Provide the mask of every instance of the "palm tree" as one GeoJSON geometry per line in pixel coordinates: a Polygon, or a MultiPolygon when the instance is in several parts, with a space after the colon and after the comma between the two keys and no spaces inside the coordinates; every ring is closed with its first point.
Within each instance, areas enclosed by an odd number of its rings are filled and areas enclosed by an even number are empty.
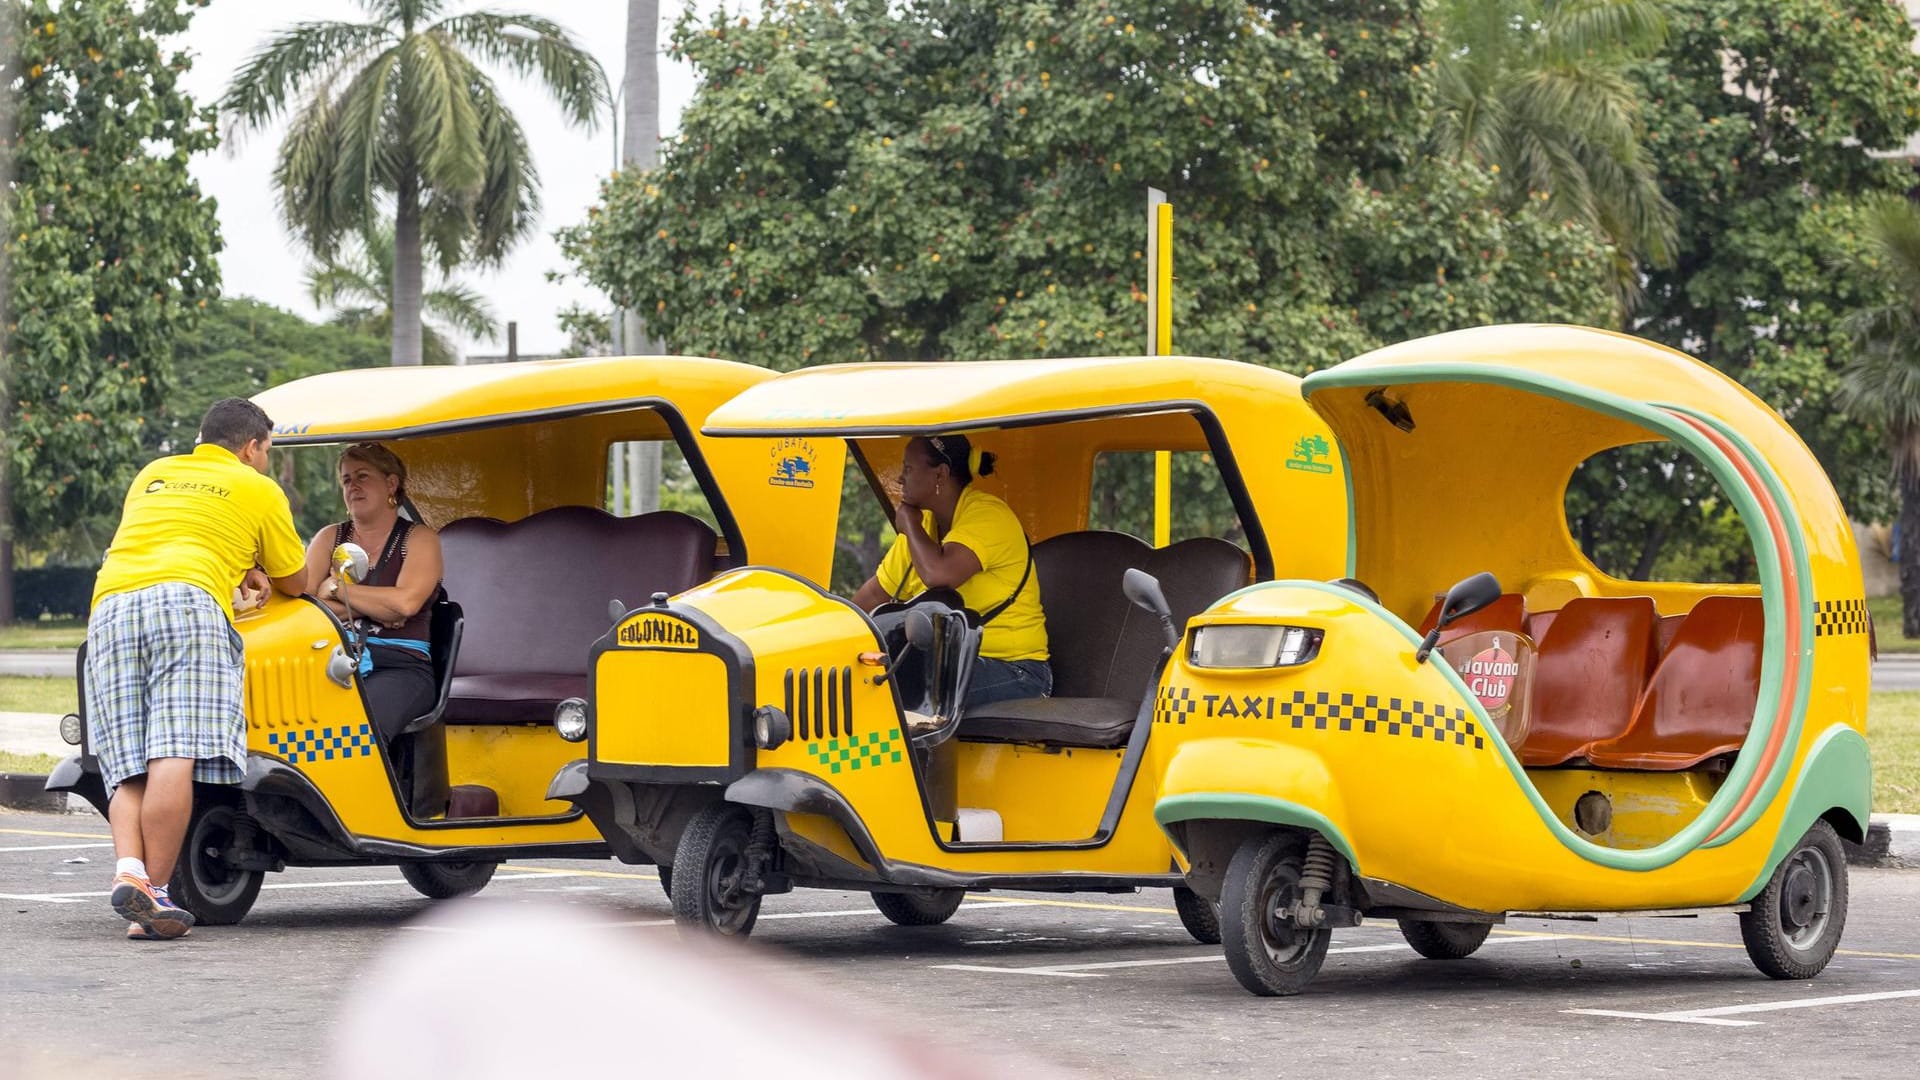
{"type": "Polygon", "coordinates": [[[1902,628],[1905,638],[1920,637],[1920,212],[1903,197],[1890,196],[1869,207],[1870,234],[1878,256],[1872,267],[1892,281],[1899,298],[1883,305],[1854,312],[1847,324],[1855,343],[1854,355],[1842,371],[1838,402],[1853,417],[1883,428],[1889,437],[1893,469],[1901,500],[1894,557],[1899,569],[1903,611],[1902,628]]]}
{"type": "Polygon", "coordinates": [[[497,263],[535,226],[539,207],[538,180],[522,128],[481,66],[486,63],[538,81],[560,105],[568,123],[591,130],[610,94],[600,65],[556,22],[528,14],[481,11],[439,18],[445,0],[360,0],[371,22],[324,21],[295,24],[258,49],[235,76],[220,103],[234,135],[263,128],[290,109],[293,118],[279,148],[274,180],[285,222],[317,258],[331,258],[344,240],[360,234],[386,212],[392,213],[394,242],[392,357],[395,365],[421,363],[422,250],[445,272],[464,262],[497,263]]]}
{"type": "Polygon", "coordinates": [[[1537,193],[1546,195],[1549,212],[1586,223],[1613,242],[1624,258],[1616,279],[1624,306],[1639,294],[1635,258],[1660,266],[1670,265],[1676,242],[1676,211],[1660,190],[1653,164],[1641,145],[1640,98],[1628,68],[1660,48],[1667,34],[1663,5],[1656,0],[1442,0],[1439,7],[1436,140],[1444,156],[1497,168],[1505,201],[1516,207],[1537,193]]]}
{"type": "MultiPolygon", "coordinates": [[[[379,336],[390,336],[393,329],[394,264],[394,233],[391,227],[375,226],[350,245],[344,245],[331,257],[310,268],[306,281],[315,306],[334,309],[333,324],[379,336]]],[[[471,337],[491,341],[497,337],[497,319],[481,294],[471,287],[445,278],[439,287],[422,293],[420,305],[425,317],[471,337]]],[[[452,363],[455,348],[438,327],[424,321],[420,327],[423,357],[427,363],[452,363]]]]}

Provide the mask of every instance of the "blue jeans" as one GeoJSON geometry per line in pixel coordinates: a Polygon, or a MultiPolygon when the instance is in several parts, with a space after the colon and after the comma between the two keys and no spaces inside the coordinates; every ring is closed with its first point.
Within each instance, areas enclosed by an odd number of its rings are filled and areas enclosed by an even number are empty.
{"type": "Polygon", "coordinates": [[[971,670],[969,686],[963,706],[963,713],[989,703],[1051,695],[1053,678],[1049,662],[1041,660],[1006,661],[981,657],[976,659],[971,670]]]}

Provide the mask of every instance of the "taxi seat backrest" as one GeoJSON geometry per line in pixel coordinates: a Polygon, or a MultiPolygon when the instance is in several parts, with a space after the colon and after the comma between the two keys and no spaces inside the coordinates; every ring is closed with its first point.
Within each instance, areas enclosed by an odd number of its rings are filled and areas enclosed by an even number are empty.
{"type": "Polygon", "coordinates": [[[1113,657],[1130,604],[1121,590],[1125,569],[1145,567],[1153,548],[1125,532],[1085,531],[1056,535],[1034,545],[1033,549],[1054,679],[1054,697],[1105,697],[1113,657]]]}
{"type": "Polygon", "coordinates": [[[1583,756],[1595,742],[1613,738],[1628,728],[1636,702],[1647,682],[1654,649],[1656,611],[1651,597],[1598,598],[1583,597],[1570,600],[1549,623],[1542,639],[1536,641],[1529,731],[1518,753],[1525,767],[1555,766],[1583,756]]]}
{"type": "Polygon", "coordinates": [[[1711,757],[1738,752],[1752,723],[1758,700],[1764,624],[1760,597],[1712,596],[1701,599],[1681,622],[1637,705],[1631,725],[1618,737],[1593,747],[1589,758],[1602,767],[1659,770],[1691,769],[1711,757]]]}
{"type": "Polygon", "coordinates": [[[1126,534],[1090,531],[1055,536],[1035,546],[1036,571],[1040,576],[1054,680],[1052,697],[993,703],[967,713],[957,735],[969,741],[1021,742],[1074,747],[1115,748],[1127,744],[1166,640],[1157,617],[1130,604],[1120,587],[1125,569],[1140,568],[1159,579],[1177,627],[1224,595],[1249,583],[1252,563],[1246,552],[1223,539],[1194,537],[1158,550],[1126,534]]]}
{"type": "Polygon", "coordinates": [[[441,530],[445,588],[465,608],[464,635],[455,665],[447,718],[456,722],[550,722],[553,706],[566,696],[585,696],[590,646],[609,629],[608,600],[618,598],[630,607],[643,606],[654,592],[679,593],[709,578],[717,539],[711,527],[688,515],[666,510],[623,519],[587,506],[551,508],[510,524],[487,518],[458,519],[441,530]]]}

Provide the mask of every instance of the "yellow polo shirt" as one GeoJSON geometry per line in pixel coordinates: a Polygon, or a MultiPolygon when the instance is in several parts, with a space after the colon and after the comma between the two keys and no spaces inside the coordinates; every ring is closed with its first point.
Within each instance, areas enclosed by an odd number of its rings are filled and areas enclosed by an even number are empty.
{"type": "MultiPolygon", "coordinates": [[[[1047,660],[1049,653],[1037,571],[1027,576],[1028,541],[1015,514],[1003,500],[970,486],[959,497],[949,534],[939,537],[933,512],[923,512],[923,526],[938,543],[960,543],[975,554],[983,568],[960,586],[958,591],[967,608],[982,614],[1003,603],[1027,575],[1017,599],[983,628],[981,656],[1001,660],[1047,660]]],[[[927,588],[913,567],[905,535],[897,536],[875,574],[879,585],[896,599],[909,599],[927,588]]]]}
{"type": "Polygon", "coordinates": [[[189,454],[158,459],[141,470],[128,490],[121,519],[96,580],[92,605],[109,596],[170,582],[189,584],[210,594],[232,620],[232,592],[248,569],[259,564],[271,578],[287,577],[303,570],[305,550],[294,528],[286,495],[275,481],[255,471],[223,446],[202,443],[189,454]]]}

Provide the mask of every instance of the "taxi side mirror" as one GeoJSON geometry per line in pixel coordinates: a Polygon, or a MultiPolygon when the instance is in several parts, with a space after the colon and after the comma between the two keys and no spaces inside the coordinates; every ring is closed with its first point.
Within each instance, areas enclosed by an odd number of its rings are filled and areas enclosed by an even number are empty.
{"type": "Polygon", "coordinates": [[[1424,663],[1437,644],[1440,634],[1449,624],[1485,608],[1499,599],[1502,594],[1502,587],[1494,575],[1488,572],[1481,572],[1460,581],[1448,590],[1433,628],[1425,637],[1416,653],[1416,662],[1424,663]]]}
{"type": "Polygon", "coordinates": [[[914,648],[929,652],[933,649],[935,634],[932,616],[922,608],[916,607],[905,612],[903,630],[908,641],[914,648]]]}
{"type": "Polygon", "coordinates": [[[1170,606],[1158,579],[1142,570],[1129,567],[1123,574],[1123,592],[1131,603],[1156,616],[1160,620],[1168,649],[1178,644],[1179,633],[1174,624],[1170,606]]]}
{"type": "Polygon", "coordinates": [[[332,565],[350,583],[360,583],[364,581],[368,572],[369,560],[366,552],[358,543],[346,542],[336,546],[332,554],[332,565]]]}

